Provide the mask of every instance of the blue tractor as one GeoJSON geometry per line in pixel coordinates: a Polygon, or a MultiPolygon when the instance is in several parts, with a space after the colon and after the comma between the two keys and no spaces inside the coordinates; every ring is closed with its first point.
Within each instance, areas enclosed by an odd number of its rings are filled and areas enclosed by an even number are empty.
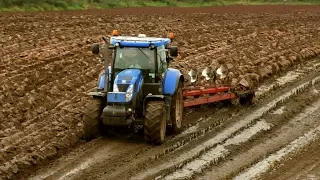
{"type": "Polygon", "coordinates": [[[144,33],[137,36],[119,36],[118,30],[114,30],[109,43],[105,36],[101,38],[105,41],[103,46],[97,43],[92,45],[92,53],[95,54],[103,53],[103,58],[105,69],[99,76],[97,86],[93,91],[88,94],[93,97],[87,103],[85,107],[83,119],[84,122],[83,133],[84,138],[89,141],[101,135],[101,127],[124,126],[139,126],[143,127],[144,136],[146,141],[155,144],[163,144],[168,127],[176,134],[181,131],[182,116],[184,107],[183,100],[183,89],[184,78],[182,74],[179,70],[168,67],[169,63],[177,56],[178,50],[176,46],[171,46],[173,35],[171,32],[168,38],[147,37],[144,33]],[[112,57],[110,62],[108,55],[112,57]]]}

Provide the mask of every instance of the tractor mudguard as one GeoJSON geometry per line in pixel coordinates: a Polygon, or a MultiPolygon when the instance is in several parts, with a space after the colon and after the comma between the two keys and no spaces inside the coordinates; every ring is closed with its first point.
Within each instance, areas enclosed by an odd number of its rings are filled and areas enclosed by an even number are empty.
{"type": "MultiPolygon", "coordinates": [[[[105,78],[105,71],[104,70],[99,74],[98,83],[98,89],[103,89],[104,88],[105,78]]],[[[109,76],[108,76],[110,80],[111,76],[111,66],[108,66],[109,76]]]]}
{"type": "Polygon", "coordinates": [[[182,81],[183,84],[184,80],[184,77],[179,70],[171,68],[168,68],[164,75],[163,88],[163,94],[165,95],[169,95],[171,96],[175,93],[178,86],[179,81],[182,81]]]}

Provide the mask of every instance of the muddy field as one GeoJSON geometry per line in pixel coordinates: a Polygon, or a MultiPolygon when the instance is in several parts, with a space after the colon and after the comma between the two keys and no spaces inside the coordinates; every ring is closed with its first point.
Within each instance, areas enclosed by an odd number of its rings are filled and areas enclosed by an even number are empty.
{"type": "Polygon", "coordinates": [[[294,161],[285,160],[295,156],[299,159],[309,155],[310,161],[304,161],[306,174],[297,174],[307,176],[319,169],[319,160],[314,160],[319,150],[320,104],[319,100],[320,80],[320,6],[233,6],[210,8],[139,8],[98,11],[82,11],[47,13],[0,13],[0,121],[0,179],[10,179],[30,177],[34,179],[139,179],[155,177],[166,179],[193,178],[202,179],[229,178],[233,177],[243,179],[257,175],[271,179],[281,174],[281,170],[289,172],[282,177],[294,177],[294,161]],[[178,45],[180,53],[177,59],[171,66],[183,70],[189,70],[195,67],[217,66],[223,63],[228,65],[231,80],[239,77],[251,80],[257,90],[256,104],[252,107],[231,107],[219,104],[187,109],[184,120],[184,131],[179,135],[174,137],[168,136],[167,140],[162,146],[154,147],[145,143],[142,135],[129,133],[118,133],[86,143],[81,140],[82,118],[83,106],[88,98],[86,92],[95,87],[97,78],[103,67],[90,52],[90,45],[95,42],[101,42],[101,35],[110,36],[113,29],[118,29],[121,34],[132,35],[144,33],[150,36],[166,36],[168,31],[175,32],[174,44],[178,45]],[[288,163],[288,167],[282,165],[282,161],[288,163]]]}

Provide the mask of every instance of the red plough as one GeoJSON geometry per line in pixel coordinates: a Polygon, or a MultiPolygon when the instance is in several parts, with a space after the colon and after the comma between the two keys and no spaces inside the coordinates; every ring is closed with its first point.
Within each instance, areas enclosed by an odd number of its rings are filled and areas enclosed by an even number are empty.
{"type": "Polygon", "coordinates": [[[252,91],[248,90],[244,87],[241,87],[240,91],[238,90],[234,90],[231,86],[227,85],[226,86],[218,87],[210,87],[202,89],[199,89],[201,88],[189,90],[191,89],[184,89],[183,95],[184,97],[184,107],[189,107],[204,104],[222,101],[225,100],[230,100],[235,98],[239,98],[239,100],[241,100],[240,98],[244,98],[244,100],[249,101],[247,100],[252,101],[254,94],[252,91]],[[188,97],[192,97],[190,98],[188,100],[188,97]]]}

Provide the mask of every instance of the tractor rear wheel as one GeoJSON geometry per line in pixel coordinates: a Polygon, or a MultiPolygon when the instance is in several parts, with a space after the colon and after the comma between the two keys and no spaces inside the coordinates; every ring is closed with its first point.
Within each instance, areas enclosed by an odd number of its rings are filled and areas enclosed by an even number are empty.
{"type": "Polygon", "coordinates": [[[102,107],[102,100],[100,99],[94,98],[90,100],[89,100],[86,105],[84,110],[83,123],[84,123],[83,130],[83,136],[86,141],[89,141],[100,136],[100,119],[102,107]]]}
{"type": "Polygon", "coordinates": [[[182,87],[183,86],[181,82],[179,82],[178,87],[178,88],[172,99],[172,104],[171,102],[172,107],[170,113],[171,111],[172,129],[175,134],[179,134],[181,132],[183,112],[184,108],[183,94],[182,87]]]}
{"type": "Polygon", "coordinates": [[[146,107],[146,112],[144,122],[144,136],[147,142],[159,145],[163,143],[164,141],[165,136],[166,132],[166,114],[165,103],[162,101],[149,101],[146,107]]]}

